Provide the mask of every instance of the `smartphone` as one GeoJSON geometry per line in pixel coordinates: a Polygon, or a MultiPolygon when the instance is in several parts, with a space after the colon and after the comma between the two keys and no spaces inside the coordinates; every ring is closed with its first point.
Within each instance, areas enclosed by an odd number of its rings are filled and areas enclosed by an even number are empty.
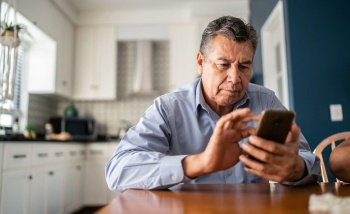
{"type": "Polygon", "coordinates": [[[258,124],[257,131],[256,135],[265,139],[277,142],[278,143],[284,143],[286,139],[291,127],[295,117],[295,112],[286,110],[281,110],[267,109],[265,110],[264,110],[258,124]]]}

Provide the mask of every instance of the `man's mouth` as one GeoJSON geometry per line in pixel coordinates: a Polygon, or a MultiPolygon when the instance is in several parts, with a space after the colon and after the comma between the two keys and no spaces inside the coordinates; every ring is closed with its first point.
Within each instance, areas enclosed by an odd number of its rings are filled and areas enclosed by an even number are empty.
{"type": "Polygon", "coordinates": [[[229,94],[236,95],[240,93],[240,90],[235,90],[227,89],[223,89],[224,92],[229,94]]]}

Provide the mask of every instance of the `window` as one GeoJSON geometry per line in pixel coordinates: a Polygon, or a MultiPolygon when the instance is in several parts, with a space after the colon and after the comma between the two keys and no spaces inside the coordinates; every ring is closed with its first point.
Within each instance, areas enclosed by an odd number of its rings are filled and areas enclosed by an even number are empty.
{"type": "MultiPolygon", "coordinates": [[[[15,119],[21,115],[21,101],[23,85],[22,83],[24,68],[25,63],[24,62],[25,43],[22,41],[20,46],[17,49],[17,57],[16,74],[15,78],[14,85],[9,87],[14,87],[13,98],[11,99],[3,100],[0,104],[0,127],[11,128],[13,123],[15,119]]],[[[0,11],[6,11],[5,9],[7,6],[6,2],[1,4],[2,10],[0,11]]],[[[13,19],[13,11],[10,11],[9,21],[13,19]]],[[[0,71],[2,76],[4,71],[1,65],[0,71]]],[[[4,14],[0,14],[2,15],[1,20],[5,19],[3,18],[4,14]]],[[[5,52],[1,52],[0,57],[4,57],[1,55],[5,52]]],[[[2,46],[0,49],[3,50],[2,46]]],[[[3,84],[5,83],[0,83],[3,84]]],[[[2,84],[1,87],[2,89],[2,84]]]]}
{"type": "Polygon", "coordinates": [[[16,72],[15,87],[14,91],[13,108],[15,110],[20,111],[21,107],[21,103],[22,85],[22,80],[24,69],[24,51],[25,49],[23,45],[22,45],[18,47],[17,70],[16,72]]]}

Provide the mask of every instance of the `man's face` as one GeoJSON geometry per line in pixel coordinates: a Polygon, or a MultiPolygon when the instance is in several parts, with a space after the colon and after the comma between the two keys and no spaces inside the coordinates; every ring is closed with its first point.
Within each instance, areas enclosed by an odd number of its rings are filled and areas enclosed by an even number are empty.
{"type": "Polygon", "coordinates": [[[207,48],[206,58],[200,53],[197,54],[198,73],[202,75],[203,88],[203,92],[207,103],[220,115],[224,109],[224,111],[231,111],[234,103],[235,103],[243,97],[247,88],[248,84],[252,74],[252,65],[254,52],[251,43],[237,43],[221,35],[217,35],[212,41],[209,48],[207,48]]]}

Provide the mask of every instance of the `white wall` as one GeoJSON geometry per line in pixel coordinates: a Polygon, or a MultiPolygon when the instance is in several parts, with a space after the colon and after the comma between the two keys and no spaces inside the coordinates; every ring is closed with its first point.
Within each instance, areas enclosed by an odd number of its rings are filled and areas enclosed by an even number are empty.
{"type": "MultiPolygon", "coordinates": [[[[17,9],[19,13],[20,13],[33,23],[50,37],[56,41],[57,47],[56,69],[55,82],[54,89],[56,93],[66,96],[71,93],[71,85],[66,86],[64,87],[60,85],[64,81],[71,79],[73,70],[73,65],[74,37],[75,27],[72,21],[57,7],[51,1],[47,0],[17,0],[17,9]]],[[[41,61],[44,62],[44,59],[41,61]]]]}

